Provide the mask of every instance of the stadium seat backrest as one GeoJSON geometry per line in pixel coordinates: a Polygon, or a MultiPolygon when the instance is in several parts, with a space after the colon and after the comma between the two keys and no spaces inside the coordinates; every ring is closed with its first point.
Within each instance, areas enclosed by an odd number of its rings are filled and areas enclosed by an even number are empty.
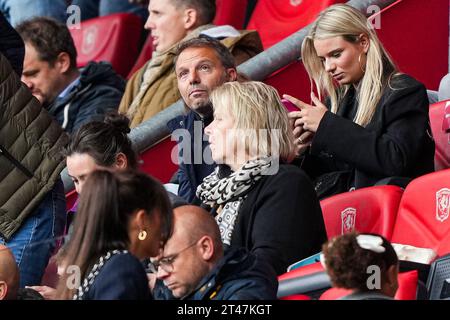
{"type": "Polygon", "coordinates": [[[345,2],[345,0],[259,0],[254,10],[251,18],[247,27],[250,30],[257,30],[261,37],[264,48],[270,47],[295,32],[306,26],[315,20],[318,14],[324,9],[332,4],[345,2]]]}
{"type": "Polygon", "coordinates": [[[433,249],[439,257],[450,252],[450,221],[449,217],[450,211],[450,169],[446,169],[419,177],[409,183],[404,192],[401,200],[391,242],[398,243],[423,248],[428,248],[433,249]]]}
{"type": "Polygon", "coordinates": [[[214,21],[214,25],[230,25],[239,30],[243,28],[246,12],[248,0],[216,0],[216,15],[214,21]]]}
{"type": "Polygon", "coordinates": [[[178,169],[178,164],[172,160],[172,154],[177,160],[176,146],[176,142],[171,141],[170,137],[161,141],[150,148],[144,152],[139,155],[142,161],[140,168],[143,171],[158,179],[163,183],[168,183],[173,175],[178,169]]]}
{"type": "Polygon", "coordinates": [[[429,112],[430,121],[433,137],[435,141],[435,169],[436,171],[448,168],[450,168],[450,133],[446,131],[445,120],[445,111],[446,107],[450,109],[450,100],[446,100],[430,105],[429,112]]]}
{"type": "Polygon", "coordinates": [[[145,63],[151,59],[153,51],[153,39],[150,34],[149,34],[143,46],[137,59],[129,73],[127,77],[128,79],[137,71],[142,67],[143,67],[145,63]]]}
{"type": "MultiPolygon", "coordinates": [[[[416,300],[416,296],[418,281],[418,271],[416,270],[406,272],[398,274],[398,282],[399,286],[395,296],[395,300],[416,300]]],[[[337,288],[330,288],[323,293],[318,300],[336,300],[350,294],[352,291],[347,289],[337,288]]]]}
{"type": "Polygon", "coordinates": [[[82,67],[91,61],[108,61],[119,74],[126,77],[134,64],[138,54],[138,47],[142,30],[142,22],[140,18],[134,14],[120,13],[87,20],[81,23],[80,29],[74,28],[70,29],[78,54],[77,63],[78,67],[82,67]]]}
{"type": "Polygon", "coordinates": [[[377,186],[359,189],[351,192],[342,193],[325,199],[321,201],[321,206],[328,238],[330,238],[355,230],[360,232],[375,233],[382,235],[388,239],[391,238],[400,201],[403,191],[400,187],[388,185],[383,186],[377,186]]]}

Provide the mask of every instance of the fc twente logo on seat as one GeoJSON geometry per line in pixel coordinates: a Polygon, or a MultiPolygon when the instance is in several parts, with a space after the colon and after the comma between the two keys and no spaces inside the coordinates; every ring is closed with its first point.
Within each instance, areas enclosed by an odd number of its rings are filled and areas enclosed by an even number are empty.
{"type": "Polygon", "coordinates": [[[436,192],[436,219],[441,222],[443,222],[448,219],[450,211],[450,189],[446,188],[444,188],[436,192]]]}
{"type": "Polygon", "coordinates": [[[341,212],[342,228],[341,233],[344,234],[352,231],[355,229],[356,217],[357,212],[355,208],[348,207],[350,208],[347,208],[341,212]]]}

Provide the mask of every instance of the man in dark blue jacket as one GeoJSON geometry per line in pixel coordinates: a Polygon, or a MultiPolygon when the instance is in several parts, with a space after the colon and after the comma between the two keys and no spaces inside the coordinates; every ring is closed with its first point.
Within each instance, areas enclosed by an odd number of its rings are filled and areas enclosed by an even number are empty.
{"type": "Polygon", "coordinates": [[[244,249],[229,250],[224,254],[218,226],[214,218],[205,210],[196,206],[182,206],[174,209],[174,227],[172,236],[167,242],[161,257],[153,263],[157,279],[153,292],[155,299],[163,299],[172,298],[194,300],[269,300],[276,299],[278,284],[276,275],[272,267],[244,249]],[[174,297],[170,296],[169,289],[174,297]]]}
{"type": "Polygon", "coordinates": [[[226,82],[237,80],[237,73],[234,58],[227,48],[217,40],[207,37],[200,37],[181,43],[177,50],[175,61],[175,71],[177,75],[178,88],[186,106],[189,110],[186,116],[181,116],[172,120],[167,124],[173,136],[178,138],[179,160],[179,170],[176,175],[179,186],[178,195],[191,203],[195,203],[195,193],[198,186],[202,183],[203,179],[213,171],[216,165],[212,160],[208,142],[204,135],[204,128],[213,121],[213,109],[209,97],[210,91],[226,82]]]}
{"type": "Polygon", "coordinates": [[[33,94],[58,122],[66,132],[74,132],[84,123],[101,118],[106,111],[118,108],[125,86],[125,81],[114,71],[109,63],[103,62],[91,62],[80,72],[76,64],[77,52],[72,38],[66,25],[45,17],[40,17],[23,22],[16,28],[25,43],[26,48],[22,80],[29,88],[33,94]]]}

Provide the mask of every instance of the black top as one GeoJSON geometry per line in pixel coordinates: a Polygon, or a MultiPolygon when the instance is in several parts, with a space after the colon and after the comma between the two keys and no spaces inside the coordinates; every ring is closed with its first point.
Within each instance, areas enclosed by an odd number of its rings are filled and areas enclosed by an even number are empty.
{"type": "Polygon", "coordinates": [[[265,261],[261,261],[257,256],[242,249],[229,249],[227,253],[211,271],[202,279],[194,292],[185,299],[190,300],[275,300],[277,296],[278,282],[275,272],[265,261]]]}
{"type": "Polygon", "coordinates": [[[428,112],[429,107],[425,86],[408,75],[401,74],[393,78],[389,86],[385,89],[372,120],[365,128],[352,121],[357,109],[356,91],[353,87],[348,91],[337,114],[326,112],[319,126],[311,145],[310,152],[304,156],[302,168],[314,179],[325,173],[348,170],[350,177],[349,187],[359,188],[371,186],[381,179],[394,176],[412,178],[434,171],[434,142],[431,135],[428,112]]]}
{"type": "Polygon", "coordinates": [[[144,267],[138,259],[130,253],[113,255],[104,265],[100,270],[89,290],[83,297],[83,300],[144,300],[151,299],[147,276],[144,267]]]}
{"type": "Polygon", "coordinates": [[[302,170],[292,165],[280,164],[279,170],[277,174],[264,177],[258,181],[248,194],[239,211],[231,241],[230,248],[245,248],[270,264],[279,275],[285,272],[290,264],[321,251],[321,246],[326,240],[326,233],[320,205],[310,180],[302,170]]]}
{"type": "Polygon", "coordinates": [[[204,139],[204,130],[213,120],[212,116],[203,118],[193,111],[189,111],[187,115],[177,117],[169,121],[167,125],[171,133],[179,129],[187,130],[190,136],[176,136],[178,145],[179,169],[177,172],[177,181],[179,185],[178,195],[189,203],[198,204],[202,203],[196,197],[196,189],[202,183],[204,178],[212,173],[216,166],[212,160],[210,147],[207,139],[204,139]],[[210,164],[205,161],[206,158],[211,159],[210,164]]]}

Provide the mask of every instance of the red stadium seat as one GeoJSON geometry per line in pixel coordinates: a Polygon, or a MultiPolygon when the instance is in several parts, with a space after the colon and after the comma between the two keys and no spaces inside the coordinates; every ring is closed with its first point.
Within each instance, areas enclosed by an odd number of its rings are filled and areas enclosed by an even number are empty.
{"type": "Polygon", "coordinates": [[[91,61],[107,61],[111,63],[116,72],[126,78],[135,61],[138,54],[138,49],[142,28],[142,21],[138,16],[126,13],[120,13],[87,20],[81,23],[81,29],[72,28],[70,31],[75,43],[78,53],[77,63],[78,67],[82,67],[91,61]]]}
{"type": "Polygon", "coordinates": [[[348,295],[352,293],[352,290],[340,288],[335,288],[333,287],[323,292],[319,298],[319,300],[336,300],[343,297],[348,295]]]}
{"type": "Polygon", "coordinates": [[[446,169],[419,177],[409,183],[404,192],[401,200],[391,242],[423,248],[428,248],[432,249],[440,256],[450,253],[450,221],[449,217],[450,211],[450,169],[446,169]]]}
{"type": "Polygon", "coordinates": [[[170,137],[163,140],[156,144],[146,151],[140,154],[140,158],[141,158],[143,162],[140,168],[141,170],[158,179],[163,183],[169,182],[171,178],[178,168],[178,164],[177,164],[172,161],[172,152],[176,160],[176,141],[171,141],[170,137]]]}
{"type": "Polygon", "coordinates": [[[296,294],[298,295],[293,295],[285,297],[280,298],[280,300],[312,300],[311,297],[310,297],[306,295],[296,294]]]}
{"type": "Polygon", "coordinates": [[[433,137],[435,141],[435,171],[450,168],[450,132],[447,132],[445,113],[445,109],[447,108],[447,111],[450,107],[450,100],[446,100],[448,101],[443,101],[430,105],[429,112],[430,121],[433,137]]]}
{"type": "Polygon", "coordinates": [[[318,14],[324,9],[332,4],[346,2],[345,0],[259,0],[254,10],[251,18],[247,27],[250,30],[257,30],[261,37],[264,48],[270,47],[295,32],[306,26],[315,20],[318,14]]]}
{"type": "Polygon", "coordinates": [[[362,232],[379,234],[388,239],[391,238],[399,205],[403,190],[397,186],[386,185],[384,186],[377,186],[359,189],[351,192],[342,193],[320,201],[328,238],[330,238],[355,230],[362,232]]]}
{"type": "Polygon", "coordinates": [[[243,28],[248,0],[216,0],[216,15],[214,21],[214,25],[230,25],[239,30],[243,28]]]}
{"type": "MultiPolygon", "coordinates": [[[[417,289],[418,281],[418,274],[417,270],[414,270],[398,274],[398,280],[399,286],[395,296],[395,300],[416,300],[417,289]]],[[[318,300],[336,300],[350,294],[352,291],[347,289],[337,288],[330,288],[323,293],[318,300]]]]}

